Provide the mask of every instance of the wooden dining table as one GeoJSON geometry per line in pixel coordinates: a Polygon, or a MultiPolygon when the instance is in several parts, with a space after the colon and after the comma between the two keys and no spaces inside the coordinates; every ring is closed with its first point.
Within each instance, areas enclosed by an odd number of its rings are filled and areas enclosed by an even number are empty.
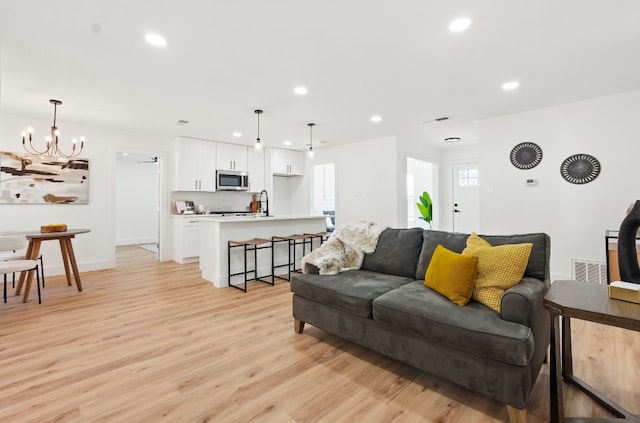
{"type": "MultiPolygon", "coordinates": [[[[42,233],[38,231],[30,232],[11,232],[12,235],[24,235],[28,241],[28,247],[25,255],[25,259],[32,260],[37,260],[40,254],[40,249],[42,241],[54,240],[58,240],[60,247],[68,285],[71,286],[71,272],[73,276],[78,291],[82,291],[82,285],[71,240],[78,234],[89,233],[90,229],[68,229],[63,232],[42,233]]],[[[16,289],[16,295],[20,295],[23,286],[26,281],[23,297],[23,302],[28,302],[30,292],[34,276],[34,270],[21,273],[16,289]]]]}

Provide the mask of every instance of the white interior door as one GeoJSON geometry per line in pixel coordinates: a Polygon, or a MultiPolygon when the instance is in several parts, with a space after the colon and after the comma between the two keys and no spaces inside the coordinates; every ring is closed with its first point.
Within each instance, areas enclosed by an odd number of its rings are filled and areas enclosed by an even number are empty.
{"type": "Polygon", "coordinates": [[[474,231],[479,232],[479,176],[478,163],[463,163],[459,164],[454,164],[452,173],[453,183],[453,205],[452,209],[453,217],[453,231],[458,232],[469,233],[474,231]]]}

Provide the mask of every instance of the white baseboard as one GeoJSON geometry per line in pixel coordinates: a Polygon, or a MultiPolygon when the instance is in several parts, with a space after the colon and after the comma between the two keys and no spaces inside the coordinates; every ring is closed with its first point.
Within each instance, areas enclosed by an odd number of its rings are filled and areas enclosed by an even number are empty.
{"type": "Polygon", "coordinates": [[[138,238],[124,239],[116,240],[116,246],[134,245],[143,244],[157,243],[157,238],[150,237],[147,237],[143,238],[138,238]]]}
{"type": "MultiPolygon", "coordinates": [[[[114,261],[104,260],[100,261],[86,262],[78,263],[78,269],[80,273],[90,271],[101,270],[106,269],[110,269],[115,267],[114,261]]],[[[65,269],[63,263],[49,266],[45,257],[44,266],[44,271],[45,277],[49,276],[64,275],[65,273],[65,269]]]]}

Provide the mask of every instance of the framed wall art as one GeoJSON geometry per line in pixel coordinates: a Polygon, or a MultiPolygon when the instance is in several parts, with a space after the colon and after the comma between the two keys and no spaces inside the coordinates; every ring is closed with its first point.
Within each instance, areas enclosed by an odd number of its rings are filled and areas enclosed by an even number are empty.
{"type": "Polygon", "coordinates": [[[0,203],[25,204],[87,204],[89,195],[89,159],[77,158],[68,159],[45,155],[22,155],[12,152],[0,152],[0,203]]]}

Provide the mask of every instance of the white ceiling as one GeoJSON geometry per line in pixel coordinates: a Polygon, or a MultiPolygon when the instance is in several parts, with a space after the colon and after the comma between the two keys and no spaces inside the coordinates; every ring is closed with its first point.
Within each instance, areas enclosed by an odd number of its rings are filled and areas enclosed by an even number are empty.
{"type": "Polygon", "coordinates": [[[281,146],[285,139],[293,142],[292,148],[302,148],[309,140],[308,122],[315,122],[314,145],[332,145],[399,134],[442,147],[444,137],[460,136],[463,144],[476,142],[475,120],[631,90],[640,89],[640,0],[485,0],[453,1],[417,0],[178,0],[1,0],[0,5],[0,112],[51,119],[50,97],[64,101],[58,110],[58,122],[100,126],[168,136],[182,135],[215,140],[252,144],[257,135],[255,108],[262,108],[260,137],[267,146],[281,146]],[[448,22],[463,15],[472,19],[472,26],[464,33],[450,33],[448,22]],[[149,30],[163,34],[169,42],[164,49],[152,48],[143,39],[149,30]],[[454,118],[449,123],[425,124],[421,122],[447,114],[454,118]],[[508,80],[520,80],[520,88],[508,93],[500,88],[508,80]],[[301,97],[292,92],[296,85],[308,86],[309,94],[301,97]],[[381,114],[383,121],[374,124],[369,120],[372,114],[381,114]],[[174,125],[180,118],[191,122],[185,126],[174,125]],[[234,131],[242,132],[242,138],[233,138],[234,131]]]}

